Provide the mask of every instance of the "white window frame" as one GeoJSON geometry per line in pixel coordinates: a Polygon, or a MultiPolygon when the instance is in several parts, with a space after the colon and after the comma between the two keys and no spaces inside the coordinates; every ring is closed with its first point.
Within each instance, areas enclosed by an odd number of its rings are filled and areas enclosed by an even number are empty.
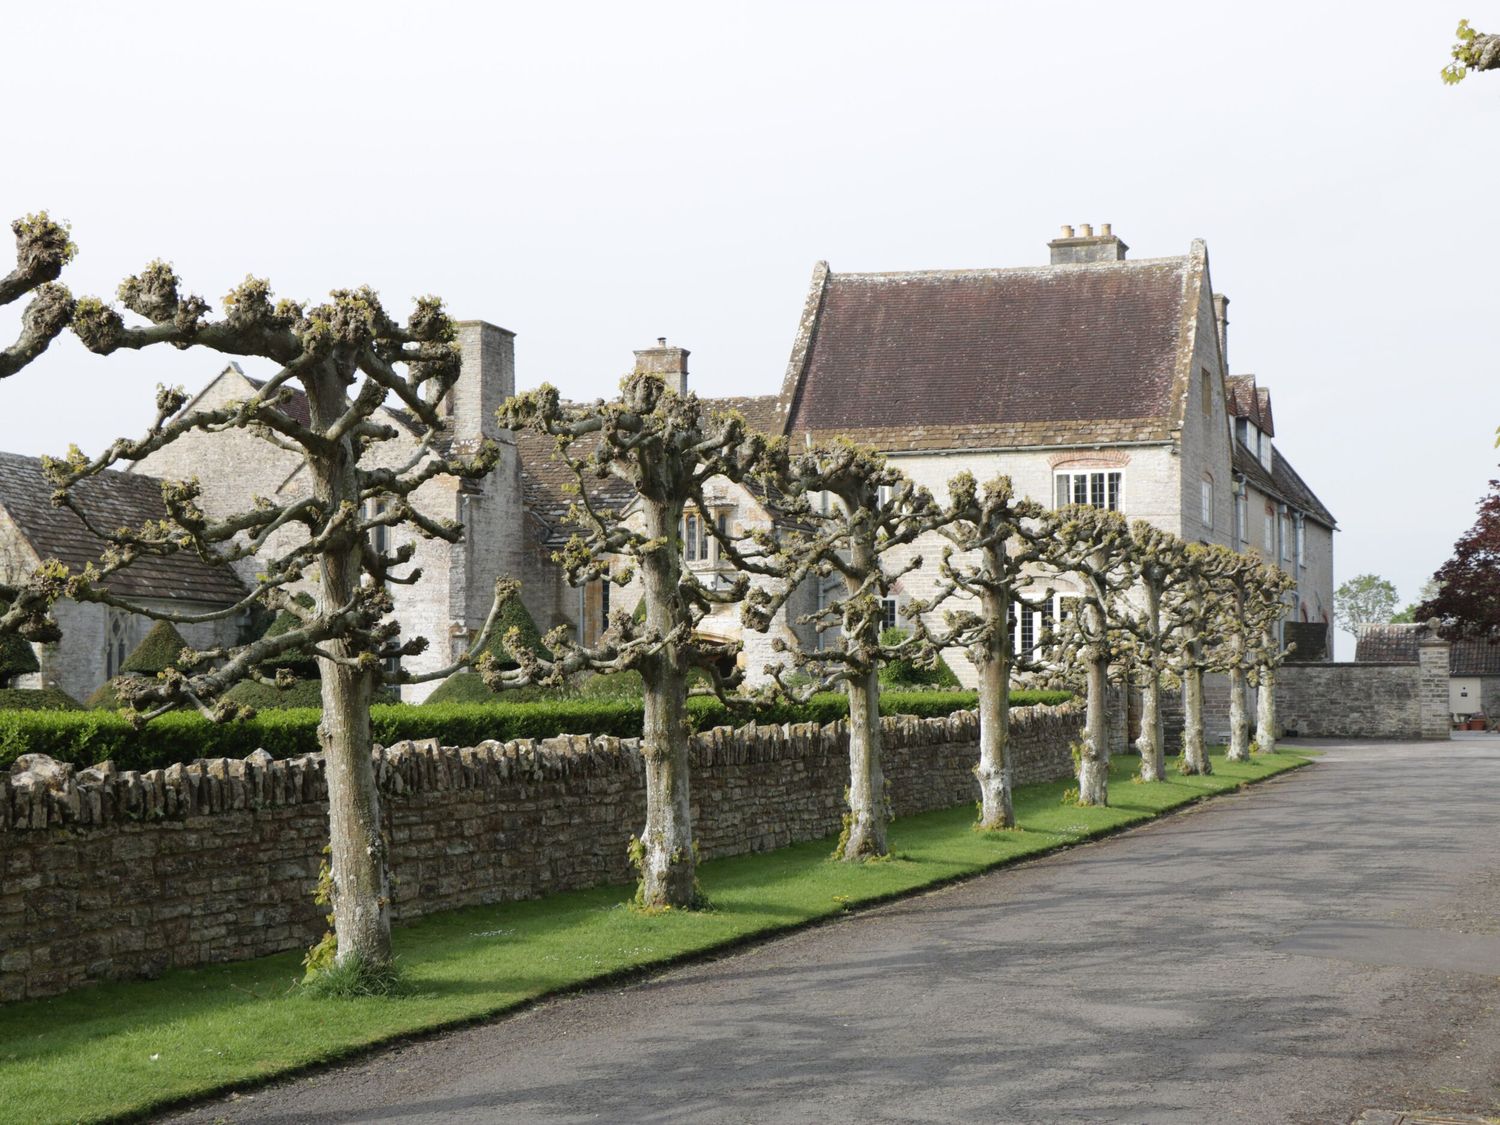
{"type": "Polygon", "coordinates": [[[1273,509],[1268,505],[1265,512],[1264,521],[1264,548],[1267,556],[1274,557],[1276,548],[1276,515],[1273,509]]]}
{"type": "Polygon", "coordinates": [[[1284,508],[1279,514],[1278,523],[1280,538],[1280,560],[1284,562],[1290,561],[1292,557],[1291,517],[1284,508]]]}
{"type": "Polygon", "coordinates": [[[1055,469],[1053,495],[1056,508],[1061,508],[1068,504],[1079,503],[1104,510],[1121,511],[1124,505],[1124,471],[1116,468],[1055,469]]]}
{"type": "Polygon", "coordinates": [[[1212,476],[1205,474],[1200,483],[1201,521],[1207,529],[1214,530],[1214,509],[1215,505],[1214,490],[1214,482],[1212,476]]]}
{"type": "Polygon", "coordinates": [[[1241,548],[1248,545],[1248,496],[1242,483],[1234,494],[1235,528],[1234,527],[1236,546],[1241,548]]]}
{"type": "Polygon", "coordinates": [[[1305,517],[1299,512],[1295,517],[1294,525],[1295,545],[1295,558],[1298,569],[1307,568],[1306,553],[1305,517]]]}

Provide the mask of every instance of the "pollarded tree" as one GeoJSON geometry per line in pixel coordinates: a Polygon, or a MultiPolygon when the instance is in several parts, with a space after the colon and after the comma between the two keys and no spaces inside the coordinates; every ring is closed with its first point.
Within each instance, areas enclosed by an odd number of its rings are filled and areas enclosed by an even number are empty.
{"type": "Polygon", "coordinates": [[[1183,552],[1182,579],[1164,600],[1163,609],[1180,637],[1174,665],[1183,685],[1184,723],[1179,772],[1190,775],[1205,775],[1213,772],[1206,748],[1203,691],[1203,674],[1215,666],[1219,639],[1215,627],[1215,611],[1220,599],[1226,595],[1224,576],[1238,566],[1239,555],[1225,547],[1192,543],[1183,552]]]}
{"type": "Polygon", "coordinates": [[[1243,763],[1250,759],[1249,719],[1245,702],[1248,677],[1264,664],[1270,655],[1263,650],[1285,612],[1285,595],[1295,588],[1295,580],[1278,567],[1249,555],[1237,555],[1233,561],[1224,563],[1221,576],[1221,595],[1215,606],[1214,627],[1220,640],[1216,648],[1216,669],[1227,673],[1229,692],[1229,741],[1225,759],[1243,763]]]}
{"type": "MultiPolygon", "coordinates": [[[[640,872],[639,903],[648,908],[697,906],[702,899],[696,883],[696,847],[692,831],[686,698],[689,675],[701,670],[721,692],[736,685],[739,674],[722,675],[721,669],[735,660],[739,644],[703,638],[695,630],[713,606],[741,600],[750,581],[743,574],[723,590],[706,585],[683,560],[683,526],[688,511],[708,512],[703,486],[715,476],[738,482],[761,465],[767,444],[736,413],[711,411],[694,396],[669,389],[660,375],[639,370],[624,379],[619,400],[582,405],[564,404],[550,385],[512,399],[500,410],[502,424],[555,436],[559,455],[583,481],[611,476],[627,484],[636,496],[623,510],[610,510],[592,502],[582,486],[570,520],[582,528],[559,556],[575,586],[598,579],[623,585],[640,576],[644,617],[617,610],[601,643],[591,648],[569,639],[564,628],[545,637],[551,660],[527,647],[513,629],[506,644],[519,667],[508,672],[490,657],[480,662],[487,684],[498,687],[535,683],[555,685],[580,672],[638,671],[644,686],[642,751],[646,772],[647,810],[645,827],[631,850],[640,872]]],[[[736,533],[707,519],[708,530],[731,550],[736,533]]]]}
{"type": "Polygon", "coordinates": [[[1268,622],[1252,654],[1253,664],[1250,674],[1250,683],[1257,688],[1255,745],[1259,752],[1267,754],[1276,752],[1278,733],[1275,690],[1277,670],[1286,661],[1294,646],[1283,646],[1280,637],[1280,620],[1284,613],[1284,608],[1276,615],[1268,615],[1268,622]]]}
{"type": "Polygon", "coordinates": [[[1445,83],[1454,84],[1460,82],[1472,71],[1484,71],[1500,69],[1500,35],[1482,33],[1471,27],[1467,18],[1459,22],[1456,34],[1457,41],[1451,50],[1452,61],[1442,70],[1442,77],[1445,83]]]}
{"type": "MultiPolygon", "coordinates": [[[[72,325],[85,346],[100,354],[161,344],[267,359],[279,368],[249,399],[189,411],[181,389],[159,389],[154,420],[141,438],[118,440],[92,460],[76,450],[48,467],[66,504],[111,547],[101,564],[69,578],[66,594],[182,625],[230,619],[255,604],[289,616],[296,624],[252,641],[188,653],[156,679],[121,684],[128,715],[140,722],[177,706],[194,705],[222,720],[241,710],[219,698],[238,681],[285,682],[287,670],[271,671],[295,653],[313,652],[320,670],[323,711],[318,735],[325,755],[329,797],[334,935],[309,957],[314,973],[331,962],[374,985],[391,979],[389,888],[371,750],[369,704],[381,685],[422,682],[448,675],[451,667],[419,676],[400,668],[399,660],[426,650],[426,638],[401,639],[388,586],[418,582],[420,570],[403,570],[414,554],[414,542],[382,551],[392,529],[454,543],[462,537],[459,523],[427,516],[415,506],[418,488],[441,475],[476,478],[492,470],[498,452],[491,442],[460,451],[448,448],[443,404],[461,371],[453,324],[435,298],[422,298],[404,325],[389,317],[370,289],[334,291],[328,303],[309,308],[287,300],[273,303],[267,282],[251,278],[225,297],[223,318],[214,319],[202,298],[183,294],[172,269],[159,261],[120,285],[124,307],[149,323],[129,326],[115,309],[96,299],[79,300],[72,325]],[[66,490],[120,462],[134,462],[190,435],[211,435],[241,430],[300,457],[311,491],[295,498],[250,497],[242,511],[213,517],[200,506],[197,481],[163,482],[166,518],[135,530],[97,527],[66,490]],[[191,552],[222,566],[254,557],[256,580],[241,602],[214,612],[185,613],[139,604],[108,591],[100,579],[138,556],[191,552]],[[377,417],[389,397],[400,401],[418,437],[397,456],[380,456],[408,432],[377,417]],[[295,596],[303,586],[313,595],[311,604],[295,596]]],[[[486,625],[466,659],[485,641],[486,625]]]]}
{"type": "Polygon", "coordinates": [[[1132,667],[1138,678],[1142,694],[1141,728],[1136,745],[1141,758],[1140,778],[1144,781],[1165,781],[1165,755],[1161,703],[1163,680],[1171,671],[1176,650],[1178,621],[1163,611],[1163,604],[1186,578],[1186,543],[1175,535],[1139,519],[1131,524],[1138,570],[1139,603],[1134,614],[1132,667]]]}
{"type": "Polygon", "coordinates": [[[1078,802],[1082,805],[1107,805],[1109,750],[1107,700],[1110,664],[1128,653],[1129,645],[1124,634],[1132,625],[1126,598],[1137,577],[1137,554],[1126,520],[1118,513],[1081,505],[1071,505],[1057,511],[1057,527],[1047,542],[1046,561],[1050,568],[1072,575],[1082,589],[1073,603],[1074,609],[1056,624],[1060,659],[1070,665],[1084,667],[1087,694],[1085,731],[1078,764],[1078,802]]]}
{"type": "Polygon", "coordinates": [[[1010,479],[1001,475],[978,487],[972,474],[965,472],[951,480],[947,522],[937,530],[954,545],[945,549],[940,565],[942,584],[934,606],[959,593],[972,599],[973,608],[947,610],[947,635],[933,640],[942,646],[962,646],[979,674],[980,757],[975,772],[981,795],[978,827],[985,829],[1014,828],[1015,822],[1012,797],[1013,777],[1009,746],[1009,703],[1011,670],[1018,657],[1028,662],[1030,653],[1017,654],[1012,609],[1024,591],[1036,584],[1036,567],[1054,530],[1052,513],[1040,504],[1016,495],[1010,479]]]}
{"type": "Polygon", "coordinates": [[[926,491],[919,488],[871,448],[842,441],[788,458],[778,445],[776,462],[764,478],[777,496],[781,519],[774,534],[764,535],[754,555],[736,554],[736,562],[748,572],[779,581],[774,590],[756,585],[745,599],[744,616],[748,627],[765,630],[774,614],[804,581],[837,580],[843,593],[797,621],[825,639],[836,630],[835,640],[819,649],[775,640],[776,651],[789,652],[794,673],[808,678],[805,688],[792,689],[784,665],[768,669],[786,693],[801,695],[842,686],[849,702],[849,765],[848,810],[836,855],[847,862],[886,856],[889,813],[885,798],[881,751],[879,671],[885,663],[903,658],[929,663],[939,658],[921,619],[924,602],[908,604],[909,635],[895,646],[881,643],[885,608],[902,576],[921,566],[921,556],[908,550],[921,535],[942,525],[946,518],[926,491]]]}
{"type": "MultiPolygon", "coordinates": [[[[70,322],[75,302],[66,287],[56,282],[64,267],[77,254],[66,225],[51,220],[45,212],[16,220],[11,226],[16,240],[16,265],[0,279],[0,308],[30,297],[22,312],[19,330],[14,342],[0,350],[0,381],[14,375],[41,355],[70,322]]],[[[0,636],[15,635],[27,642],[50,642],[60,637],[48,610],[60,592],[56,568],[45,566],[28,575],[0,576],[0,636]]]]}

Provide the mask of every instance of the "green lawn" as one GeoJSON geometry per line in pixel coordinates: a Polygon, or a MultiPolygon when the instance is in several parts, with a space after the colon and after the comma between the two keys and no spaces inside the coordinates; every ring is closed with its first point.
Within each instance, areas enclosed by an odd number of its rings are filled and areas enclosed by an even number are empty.
{"type": "Polygon", "coordinates": [[[897,820],[892,827],[893,860],[850,867],[829,861],[831,838],[770,853],[709,861],[700,870],[713,911],[642,916],[625,907],[631,888],[613,886],[434,916],[397,929],[394,942],[410,983],[409,994],[393,999],[316,1000],[297,993],[300,953],[171,973],[159,980],[103,984],[55,998],[0,1007],[0,1121],[38,1123],[139,1116],[166,1104],[334,1059],[395,1037],[493,1015],[548,994],[770,934],[1148,820],[1165,810],[1306,764],[1306,758],[1285,751],[1238,766],[1213,755],[1214,775],[1150,785],[1130,784],[1139,758],[1116,758],[1111,768],[1111,808],[1085,809],[1060,804],[1066,782],[1023,788],[1015,802],[1023,832],[980,834],[971,829],[975,809],[969,806],[897,820]]]}

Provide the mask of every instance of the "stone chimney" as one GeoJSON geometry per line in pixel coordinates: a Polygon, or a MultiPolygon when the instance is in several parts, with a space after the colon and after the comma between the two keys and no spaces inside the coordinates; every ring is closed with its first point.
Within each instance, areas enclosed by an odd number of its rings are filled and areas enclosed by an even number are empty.
{"type": "Polygon", "coordinates": [[[482,320],[457,321],[458,342],[461,350],[461,374],[449,397],[449,408],[455,441],[474,441],[480,438],[497,438],[502,431],[496,416],[501,404],[514,394],[514,333],[482,320]]]}
{"type": "Polygon", "coordinates": [[[1103,262],[1124,260],[1129,248],[1123,241],[1113,234],[1111,223],[1102,223],[1096,235],[1091,224],[1082,224],[1076,229],[1071,225],[1063,225],[1060,237],[1048,243],[1051,265],[1103,262]]]}
{"type": "Polygon", "coordinates": [[[635,371],[660,375],[668,387],[686,395],[688,387],[688,363],[689,350],[667,344],[666,337],[659,338],[655,347],[635,351],[635,371]]]}
{"type": "Polygon", "coordinates": [[[1212,297],[1215,319],[1221,353],[1226,373],[1229,369],[1227,354],[1227,328],[1228,324],[1227,309],[1230,299],[1225,295],[1216,292],[1212,297]]]}

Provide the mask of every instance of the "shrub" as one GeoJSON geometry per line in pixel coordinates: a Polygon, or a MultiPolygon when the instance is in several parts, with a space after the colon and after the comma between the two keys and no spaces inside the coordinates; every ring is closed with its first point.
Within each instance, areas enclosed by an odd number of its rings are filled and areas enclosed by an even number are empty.
{"type": "MultiPolygon", "coordinates": [[[[317,751],[318,709],[292,708],[261,712],[252,719],[213,725],[194,712],[174,712],[136,730],[114,713],[94,711],[0,711],[0,769],[24,753],[39,752],[83,767],[110,758],[122,769],[147,769],[208,757],[242,757],[261,747],[279,759],[317,751]]],[[[374,739],[387,745],[401,740],[435,738],[445,745],[472,745],[487,739],[544,738],[569,732],[634,737],[641,733],[641,708],[638,701],[573,699],[547,702],[465,704],[451,703],[417,707],[400,704],[379,704],[371,709],[374,739]]],[[[696,729],[748,723],[830,722],[847,715],[846,697],[829,692],[802,704],[783,702],[730,710],[712,696],[689,698],[688,712],[696,729]]],[[[935,717],[974,706],[975,694],[966,692],[887,693],[882,700],[883,712],[935,717]]],[[[1070,693],[1016,692],[1013,704],[1066,701],[1070,693]]]]}
{"type": "Polygon", "coordinates": [[[79,711],[83,708],[77,701],[59,689],[52,688],[44,689],[0,689],[0,711],[79,711]]]}
{"type": "Polygon", "coordinates": [[[139,645],[127,656],[120,669],[121,673],[152,677],[170,668],[176,667],[178,659],[183,650],[190,647],[172,624],[164,620],[156,623],[139,645]]]}
{"type": "Polygon", "coordinates": [[[115,680],[109,680],[99,686],[87,699],[84,705],[87,709],[112,711],[119,710],[121,705],[115,685],[115,680]]]}
{"type": "MultiPolygon", "coordinates": [[[[933,687],[955,689],[960,686],[960,680],[940,655],[933,667],[925,667],[906,659],[891,661],[881,668],[878,676],[882,687],[908,686],[915,687],[933,687]]],[[[908,630],[898,627],[884,629],[880,638],[882,645],[897,645],[909,637],[908,630]]]]}
{"type": "Polygon", "coordinates": [[[275,710],[291,708],[307,708],[320,709],[322,684],[319,679],[297,679],[288,688],[279,688],[252,681],[242,681],[224,693],[224,698],[235,703],[251,706],[258,710],[275,710]]]}
{"type": "MultiPolygon", "coordinates": [[[[31,644],[15,634],[8,633],[0,636],[0,687],[3,687],[16,677],[37,672],[40,667],[31,644]]],[[[0,603],[0,612],[5,608],[0,603]]]]}

